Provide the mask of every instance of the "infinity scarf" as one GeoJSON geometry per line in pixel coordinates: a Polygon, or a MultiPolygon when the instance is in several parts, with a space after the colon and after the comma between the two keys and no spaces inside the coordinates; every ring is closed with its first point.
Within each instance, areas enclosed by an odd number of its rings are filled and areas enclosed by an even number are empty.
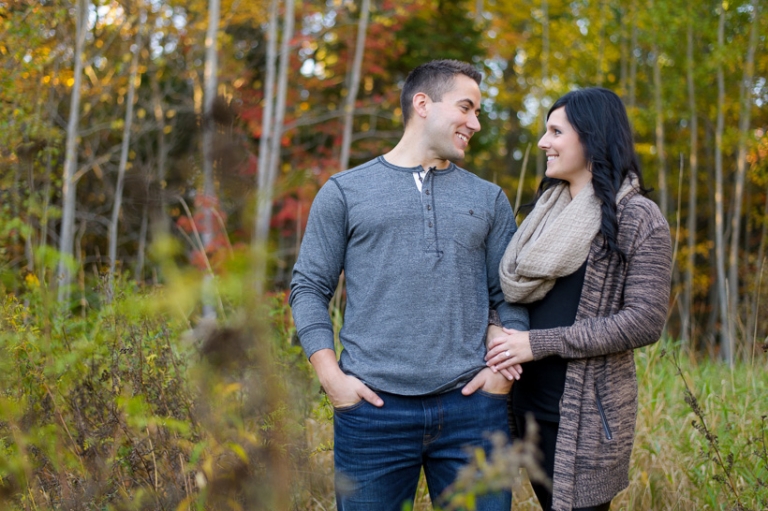
{"type": "MultiPolygon", "coordinates": [[[[572,200],[568,183],[561,183],[545,191],[515,233],[504,254],[499,267],[501,285],[506,301],[512,303],[532,303],[545,297],[555,284],[556,279],[574,273],[586,260],[593,240],[599,231],[602,217],[601,200],[595,196],[591,180],[572,200]]],[[[640,186],[637,177],[632,172],[623,182],[616,199],[617,203],[634,188],[640,186]]]]}

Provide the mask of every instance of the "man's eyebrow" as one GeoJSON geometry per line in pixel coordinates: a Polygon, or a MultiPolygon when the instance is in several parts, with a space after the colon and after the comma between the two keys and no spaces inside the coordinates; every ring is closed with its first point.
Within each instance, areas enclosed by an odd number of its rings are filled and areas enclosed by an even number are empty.
{"type": "Polygon", "coordinates": [[[481,112],[481,109],[479,105],[475,105],[474,101],[472,99],[468,98],[462,98],[455,103],[457,104],[466,103],[470,104],[468,105],[477,112],[481,112]]]}

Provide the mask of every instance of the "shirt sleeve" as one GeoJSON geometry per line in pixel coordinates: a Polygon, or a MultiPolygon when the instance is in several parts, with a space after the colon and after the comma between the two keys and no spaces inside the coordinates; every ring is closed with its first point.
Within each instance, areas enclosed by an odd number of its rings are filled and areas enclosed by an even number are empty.
{"type": "Polygon", "coordinates": [[[307,227],[297,260],[293,269],[289,300],[299,339],[307,357],[321,349],[334,349],[334,332],[328,309],[329,303],[335,292],[344,263],[346,248],[346,205],[343,194],[335,180],[331,179],[319,191],[311,207],[307,227]]]}
{"type": "Polygon", "coordinates": [[[671,280],[671,239],[666,221],[662,221],[641,240],[636,249],[628,255],[621,307],[615,313],[602,317],[592,317],[576,321],[573,326],[530,331],[531,346],[535,360],[551,355],[574,359],[598,356],[630,350],[656,342],[663,331],[668,309],[671,280]]]}
{"type": "Polygon", "coordinates": [[[529,329],[528,309],[523,306],[511,304],[505,301],[503,292],[500,285],[499,268],[500,262],[508,244],[517,228],[512,209],[508,199],[500,189],[495,199],[494,218],[487,241],[486,263],[487,267],[490,308],[496,310],[504,327],[525,331],[529,329]]]}

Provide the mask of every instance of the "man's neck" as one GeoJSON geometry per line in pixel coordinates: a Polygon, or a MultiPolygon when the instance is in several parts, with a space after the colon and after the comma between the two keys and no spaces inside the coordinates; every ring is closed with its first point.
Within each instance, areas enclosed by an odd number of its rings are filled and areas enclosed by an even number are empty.
{"type": "Polygon", "coordinates": [[[394,165],[405,168],[412,168],[421,166],[424,169],[434,168],[441,170],[448,168],[452,162],[448,160],[437,158],[429,154],[429,150],[425,152],[421,143],[413,137],[409,138],[407,132],[394,148],[389,152],[383,155],[386,161],[394,165]]]}

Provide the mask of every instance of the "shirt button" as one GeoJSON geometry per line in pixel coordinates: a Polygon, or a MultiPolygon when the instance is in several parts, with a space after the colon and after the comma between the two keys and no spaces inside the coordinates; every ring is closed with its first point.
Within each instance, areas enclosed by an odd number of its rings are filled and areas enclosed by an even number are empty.
{"type": "Polygon", "coordinates": [[[431,205],[427,205],[427,210],[430,211],[431,209],[431,205]]]}
{"type": "Polygon", "coordinates": [[[429,222],[429,223],[428,225],[431,229],[433,225],[432,222],[429,222]]]}
{"type": "Polygon", "coordinates": [[[425,191],[426,195],[430,195],[430,190],[428,189],[425,191]]]}
{"type": "Polygon", "coordinates": [[[470,209],[469,212],[470,215],[473,215],[474,214],[473,210],[470,209]]]}

